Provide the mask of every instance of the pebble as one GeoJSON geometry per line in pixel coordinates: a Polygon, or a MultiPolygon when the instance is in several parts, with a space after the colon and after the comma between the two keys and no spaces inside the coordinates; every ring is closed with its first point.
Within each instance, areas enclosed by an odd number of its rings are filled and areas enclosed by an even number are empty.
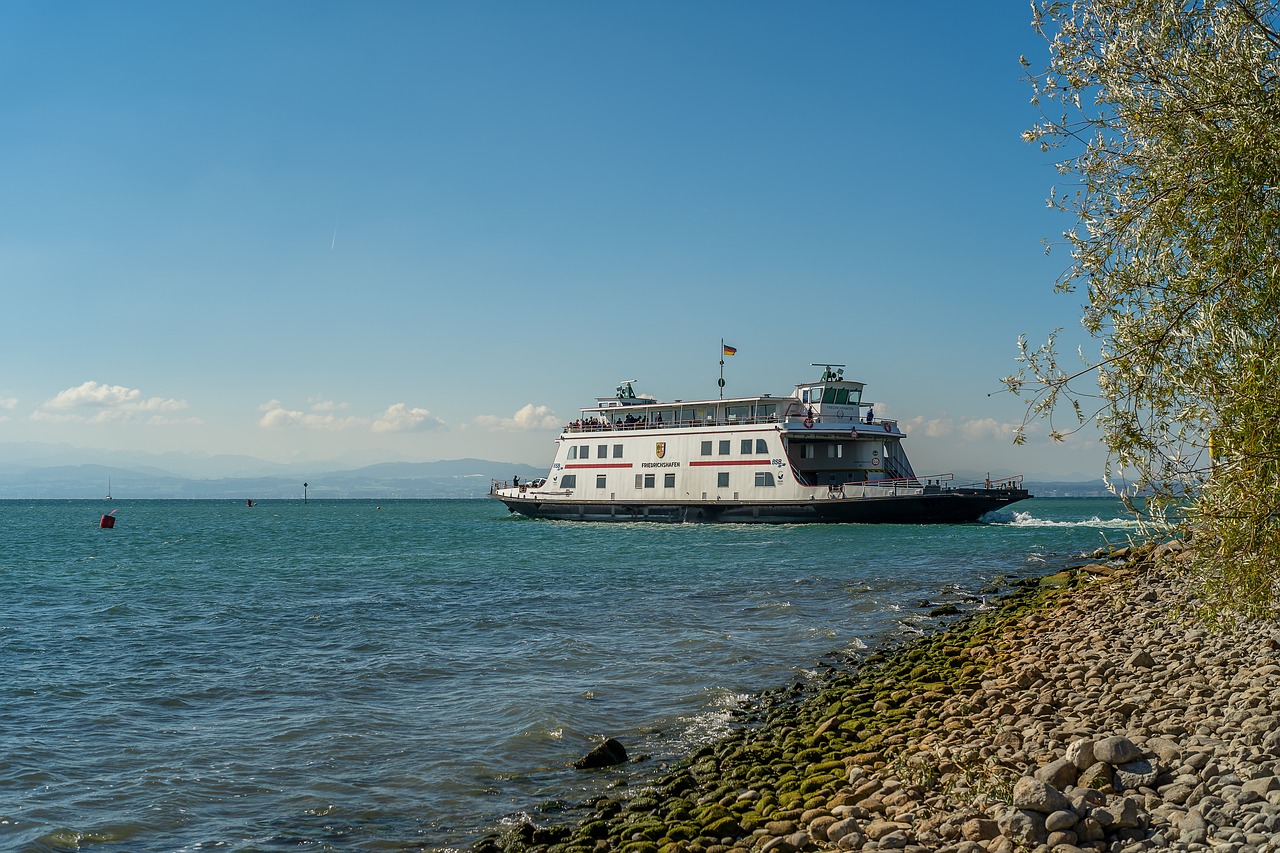
{"type": "MultiPolygon", "coordinates": [[[[661,850],[789,853],[814,850],[1000,853],[1029,850],[1057,853],[1118,853],[1228,851],[1280,853],[1280,622],[1272,620],[1210,630],[1194,619],[1196,599],[1168,573],[1176,563],[1152,561],[1138,547],[1128,563],[1100,563],[1080,569],[1077,584],[963,651],[966,670],[975,673],[963,687],[917,691],[864,690],[860,700],[894,723],[878,741],[832,762],[823,745],[857,743],[863,727],[843,721],[840,708],[828,709],[807,731],[822,730],[778,772],[828,766],[791,806],[775,804],[766,768],[757,768],[748,785],[724,785],[711,799],[739,808],[756,808],[765,818],[736,837],[670,842],[661,850]]],[[[630,835],[565,850],[650,849],[630,835]]]]}

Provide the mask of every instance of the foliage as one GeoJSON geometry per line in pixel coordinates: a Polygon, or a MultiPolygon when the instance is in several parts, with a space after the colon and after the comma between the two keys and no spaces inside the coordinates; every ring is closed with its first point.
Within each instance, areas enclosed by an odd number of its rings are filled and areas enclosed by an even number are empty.
{"type": "Polygon", "coordinates": [[[1075,184],[1068,193],[1053,192],[1049,205],[1072,215],[1076,224],[1063,235],[1072,259],[1056,286],[1060,292],[1084,291],[1082,324],[1100,345],[1076,372],[1059,363],[1054,333],[1039,349],[1020,339],[1019,371],[1003,381],[1029,403],[1027,419],[1048,418],[1068,404],[1078,426],[1096,418],[1109,453],[1106,480],[1154,528],[1179,527],[1196,538],[1199,575],[1211,602],[1250,616],[1272,611],[1280,578],[1280,67],[1280,0],[1080,0],[1036,3],[1034,25],[1050,44],[1049,66],[1031,79],[1043,120],[1023,136],[1056,155],[1060,174],[1075,184]],[[1097,376],[1096,400],[1070,383],[1087,374],[1097,376]]]}

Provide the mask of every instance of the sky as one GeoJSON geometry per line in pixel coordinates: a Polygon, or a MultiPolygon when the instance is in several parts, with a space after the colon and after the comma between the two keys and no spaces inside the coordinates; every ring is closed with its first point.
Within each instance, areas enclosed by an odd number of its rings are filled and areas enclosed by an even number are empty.
{"type": "Polygon", "coordinates": [[[1089,342],[1079,330],[1080,296],[1053,293],[1068,252],[1044,248],[1072,224],[1044,204],[1058,177],[1051,157],[1019,136],[1037,120],[1019,56],[1042,68],[1048,56],[1025,3],[703,2],[198,2],[0,2],[0,188],[0,442],[51,442],[91,449],[247,454],[269,460],[426,461],[467,457],[549,464],[558,427],[625,379],[660,399],[716,398],[721,338],[738,349],[725,363],[726,395],[784,394],[821,373],[812,363],[844,363],[881,415],[900,418],[917,472],[976,470],[1063,478],[1100,476],[1105,454],[1089,428],[1055,445],[1038,426],[1023,447],[1010,440],[1026,404],[1001,391],[1023,332],[1036,344],[1061,326],[1068,353],[1089,342]]]}

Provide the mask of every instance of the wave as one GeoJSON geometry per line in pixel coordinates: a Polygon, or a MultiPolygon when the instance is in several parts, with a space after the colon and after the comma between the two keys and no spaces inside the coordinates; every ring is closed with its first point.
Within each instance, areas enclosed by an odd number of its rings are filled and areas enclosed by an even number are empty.
{"type": "Polygon", "coordinates": [[[1137,529],[1138,523],[1132,519],[1122,518],[1115,518],[1103,520],[1096,516],[1089,519],[1076,521],[1060,521],[1037,518],[1028,512],[1020,512],[1014,511],[1012,520],[994,520],[990,523],[995,526],[1021,527],[1028,528],[1094,528],[1117,529],[1137,529]]]}

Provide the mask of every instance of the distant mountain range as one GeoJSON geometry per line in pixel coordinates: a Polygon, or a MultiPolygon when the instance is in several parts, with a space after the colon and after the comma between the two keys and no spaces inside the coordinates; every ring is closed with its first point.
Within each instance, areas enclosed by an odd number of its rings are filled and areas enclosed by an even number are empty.
{"type": "MultiPolygon", "coordinates": [[[[343,467],[341,462],[280,464],[245,456],[180,453],[155,454],[136,452],[83,450],[64,445],[29,443],[0,443],[0,499],[91,499],[105,497],[109,485],[113,499],[255,499],[302,498],[304,481],[309,499],[478,498],[487,494],[492,480],[509,481],[513,475],[526,480],[547,475],[547,467],[476,459],[463,459],[428,462],[396,461],[343,467]]],[[[1079,482],[1027,482],[1030,492],[1041,497],[1073,497],[1104,496],[1108,494],[1100,480],[1079,482]]],[[[983,475],[957,475],[960,482],[981,482],[983,475]]]]}
{"type": "Polygon", "coordinates": [[[100,453],[101,461],[81,461],[90,452],[49,445],[0,444],[0,499],[92,499],[106,496],[108,488],[115,499],[245,499],[302,498],[304,481],[309,499],[476,498],[487,494],[492,480],[509,481],[514,475],[529,479],[546,475],[547,467],[474,459],[447,460],[432,462],[384,462],[345,469],[334,463],[274,463],[243,456],[209,456],[186,454],[100,453]]]}

